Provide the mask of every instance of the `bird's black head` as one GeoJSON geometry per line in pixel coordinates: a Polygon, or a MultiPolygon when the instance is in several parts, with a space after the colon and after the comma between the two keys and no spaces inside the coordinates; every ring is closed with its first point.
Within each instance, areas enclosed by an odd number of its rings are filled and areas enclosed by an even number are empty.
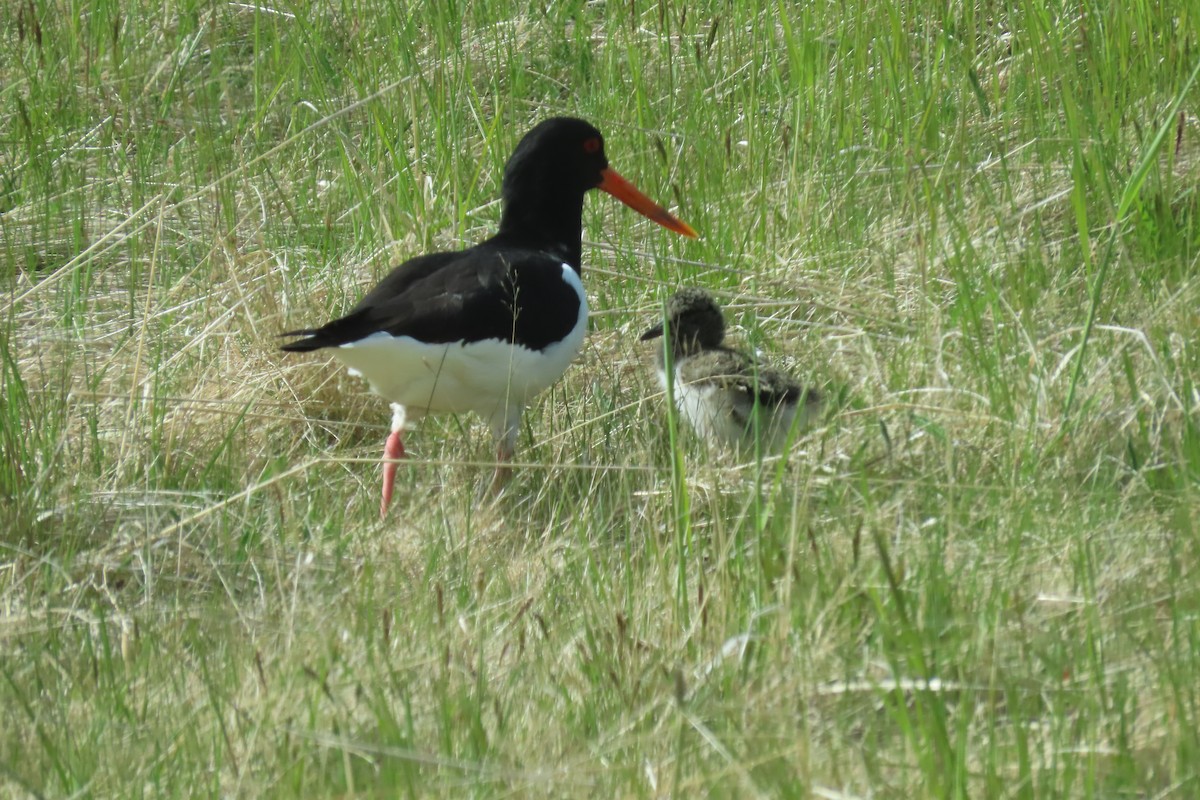
{"type": "Polygon", "coordinates": [[[505,168],[502,191],[505,203],[511,203],[533,194],[556,194],[580,197],[589,190],[598,187],[603,181],[602,173],[608,166],[602,134],[592,125],[581,119],[566,117],[554,117],[541,122],[525,135],[515,149],[505,168]]]}
{"type": "Polygon", "coordinates": [[[580,259],[581,220],[584,195],[591,189],[600,188],[644,216],[669,229],[686,236],[696,237],[695,231],[648,198],[608,165],[602,133],[586,121],[568,117],[555,117],[541,122],[522,138],[506,165],[502,185],[503,206],[500,235],[509,241],[555,253],[578,270],[580,259]]]}
{"type": "MultiPolygon", "coordinates": [[[[676,357],[687,355],[720,346],[724,339],[725,323],[721,309],[707,291],[695,287],[679,290],[667,304],[665,331],[676,357]]],[[[664,335],[664,323],[659,323],[640,336],[643,341],[664,335]]]]}

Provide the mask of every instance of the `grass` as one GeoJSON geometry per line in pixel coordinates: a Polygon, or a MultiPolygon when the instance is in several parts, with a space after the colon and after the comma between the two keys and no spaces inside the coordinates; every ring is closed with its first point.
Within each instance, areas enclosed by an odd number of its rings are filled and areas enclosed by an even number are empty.
{"type": "Polygon", "coordinates": [[[13,797],[771,796],[790,797],[1194,797],[1200,775],[1199,429],[1197,419],[1200,227],[1196,9],[1185,3],[721,3],[477,2],[280,5],[21,0],[0,32],[0,786],[13,797]],[[586,203],[584,276],[594,314],[583,357],[527,414],[517,478],[500,504],[477,502],[489,473],[490,439],[476,418],[425,420],[412,433],[392,516],[377,520],[378,455],[389,417],[385,404],[331,364],[277,353],[274,334],[342,312],[394,263],[421,251],[479,240],[496,225],[498,174],[519,135],[553,113],[584,115],[604,130],[613,165],[703,233],[695,242],[671,236],[599,195],[586,203]],[[688,437],[654,387],[650,348],[636,341],[676,285],[709,286],[727,306],[735,337],[844,399],[781,463],[741,463],[688,437]]]}

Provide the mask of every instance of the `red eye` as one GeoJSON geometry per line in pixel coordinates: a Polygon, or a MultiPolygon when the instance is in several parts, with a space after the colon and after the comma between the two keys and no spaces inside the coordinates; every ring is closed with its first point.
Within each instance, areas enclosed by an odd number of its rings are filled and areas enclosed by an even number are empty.
{"type": "Polygon", "coordinates": [[[593,154],[599,151],[601,147],[601,143],[599,139],[595,137],[587,138],[583,143],[583,149],[585,153],[593,154]]]}

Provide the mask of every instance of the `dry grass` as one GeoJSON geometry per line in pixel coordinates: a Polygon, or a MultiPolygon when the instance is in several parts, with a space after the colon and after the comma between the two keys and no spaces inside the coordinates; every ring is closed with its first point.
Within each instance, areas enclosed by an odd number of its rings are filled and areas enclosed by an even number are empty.
{"type": "Polygon", "coordinates": [[[5,281],[0,339],[0,522],[0,783],[15,796],[558,796],[1034,797],[1191,796],[1197,763],[1196,508],[1197,165],[1188,88],[1181,139],[1147,149],[1192,72],[1193,35],[1164,36],[1167,11],[1083,7],[1075,17],[1049,18],[1041,7],[797,9],[556,4],[535,15],[497,1],[417,10],[385,3],[355,12],[231,5],[122,11],[102,5],[63,9],[34,1],[0,37],[0,223],[5,281]],[[393,515],[376,519],[377,459],[389,416],[384,403],[323,360],[278,353],[274,334],[345,310],[388,267],[418,251],[480,239],[495,221],[499,167],[531,121],[563,110],[591,117],[606,131],[614,165],[705,233],[697,244],[672,239],[599,197],[587,209],[584,277],[595,314],[582,358],[526,415],[518,476],[499,503],[480,501],[492,448],[478,419],[424,419],[413,433],[393,515]],[[677,285],[709,286],[727,306],[734,336],[839,397],[839,407],[782,461],[740,463],[680,431],[650,374],[651,350],[636,340],[677,285]],[[1145,157],[1153,167],[1127,218],[1115,216],[1145,157]],[[1101,299],[1082,361],[1081,344],[1092,297],[1101,299]]]}

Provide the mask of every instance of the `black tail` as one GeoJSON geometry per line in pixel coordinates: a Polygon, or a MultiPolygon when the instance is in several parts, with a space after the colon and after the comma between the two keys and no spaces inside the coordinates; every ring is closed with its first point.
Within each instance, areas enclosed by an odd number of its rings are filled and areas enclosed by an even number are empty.
{"type": "Polygon", "coordinates": [[[281,346],[281,350],[289,352],[310,352],[328,346],[319,335],[319,331],[315,329],[301,329],[278,334],[282,337],[304,336],[309,338],[287,343],[281,346]]]}
{"type": "Polygon", "coordinates": [[[318,329],[300,329],[279,334],[283,337],[298,336],[308,337],[281,345],[281,350],[289,352],[308,352],[329,347],[335,347],[356,341],[373,332],[365,327],[364,323],[368,313],[366,310],[359,310],[349,315],[332,321],[318,329]]]}

